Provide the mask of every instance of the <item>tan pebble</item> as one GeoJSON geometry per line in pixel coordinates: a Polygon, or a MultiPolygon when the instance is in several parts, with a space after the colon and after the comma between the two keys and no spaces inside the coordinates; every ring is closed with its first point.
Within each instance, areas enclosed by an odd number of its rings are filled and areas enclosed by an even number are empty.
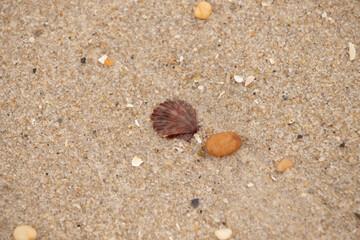
{"type": "Polygon", "coordinates": [[[285,158],[279,162],[276,167],[277,171],[282,172],[283,172],[288,169],[292,167],[293,166],[293,162],[289,159],[287,158],[285,158]]]}
{"type": "Polygon", "coordinates": [[[208,138],[205,145],[207,150],[209,154],[216,156],[225,156],[230,155],[237,151],[240,147],[242,143],[241,139],[236,133],[232,132],[223,132],[212,135],[208,138]]]}
{"type": "Polygon", "coordinates": [[[28,225],[20,225],[22,226],[17,226],[14,231],[13,234],[15,240],[35,240],[37,236],[37,234],[36,230],[32,227],[28,225]]]}
{"type": "Polygon", "coordinates": [[[230,238],[232,234],[232,230],[228,228],[226,229],[220,229],[215,231],[215,236],[220,240],[226,240],[230,238]]]}
{"type": "Polygon", "coordinates": [[[199,2],[199,4],[195,7],[194,14],[196,18],[202,19],[204,20],[208,18],[211,14],[212,9],[210,4],[207,2],[201,1],[203,2],[199,2]]]}

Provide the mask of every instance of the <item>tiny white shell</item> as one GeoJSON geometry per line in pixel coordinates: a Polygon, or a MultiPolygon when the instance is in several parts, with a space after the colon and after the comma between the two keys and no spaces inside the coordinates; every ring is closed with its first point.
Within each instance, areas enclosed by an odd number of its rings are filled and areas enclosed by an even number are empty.
{"type": "Polygon", "coordinates": [[[142,159],[138,158],[140,157],[135,156],[132,161],[132,166],[138,167],[139,166],[143,163],[142,159]]]}
{"type": "Polygon", "coordinates": [[[243,82],[244,78],[241,76],[234,76],[234,80],[239,83],[243,82]]]}

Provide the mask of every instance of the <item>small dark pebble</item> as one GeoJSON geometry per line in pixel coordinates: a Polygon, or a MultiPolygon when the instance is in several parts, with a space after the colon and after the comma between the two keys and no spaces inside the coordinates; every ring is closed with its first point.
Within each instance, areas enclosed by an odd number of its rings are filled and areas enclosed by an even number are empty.
{"type": "Polygon", "coordinates": [[[303,135],[298,135],[297,138],[299,139],[303,138],[303,135]]]}
{"type": "Polygon", "coordinates": [[[193,199],[191,201],[191,206],[195,207],[194,208],[198,207],[199,203],[199,199],[197,198],[193,199]]]}
{"type": "Polygon", "coordinates": [[[84,63],[82,64],[86,63],[86,58],[84,57],[82,58],[81,59],[81,63],[84,63]]]}
{"type": "Polygon", "coordinates": [[[95,133],[98,131],[94,130],[91,132],[95,134],[95,133]]]}
{"type": "Polygon", "coordinates": [[[268,148],[268,150],[271,150],[271,148],[268,148]]]}
{"type": "Polygon", "coordinates": [[[283,100],[286,100],[284,101],[288,100],[288,97],[284,95],[283,96],[283,100]]]}
{"type": "Polygon", "coordinates": [[[36,68],[33,68],[33,73],[35,74],[37,70],[36,68]]]}
{"type": "Polygon", "coordinates": [[[275,70],[271,71],[274,73],[277,71],[275,70]]]}
{"type": "Polygon", "coordinates": [[[339,147],[344,148],[345,146],[345,142],[344,142],[340,144],[339,147]]]}
{"type": "Polygon", "coordinates": [[[358,218],[360,219],[360,213],[358,213],[354,212],[354,215],[358,218]]]}
{"type": "Polygon", "coordinates": [[[64,119],[61,118],[57,119],[57,121],[58,123],[62,123],[64,121],[62,120],[64,119]]]}
{"type": "Polygon", "coordinates": [[[204,210],[199,210],[200,215],[203,211],[204,210]]]}

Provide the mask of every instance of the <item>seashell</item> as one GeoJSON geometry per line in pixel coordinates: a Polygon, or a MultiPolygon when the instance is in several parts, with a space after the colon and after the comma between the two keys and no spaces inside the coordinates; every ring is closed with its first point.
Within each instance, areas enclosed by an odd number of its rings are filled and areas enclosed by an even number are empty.
{"type": "Polygon", "coordinates": [[[182,139],[186,141],[190,141],[191,137],[199,130],[196,117],[196,112],[194,108],[188,103],[184,101],[180,100],[167,100],[159,105],[153,112],[151,116],[151,120],[153,121],[153,127],[156,132],[165,138],[175,138],[182,139]]]}

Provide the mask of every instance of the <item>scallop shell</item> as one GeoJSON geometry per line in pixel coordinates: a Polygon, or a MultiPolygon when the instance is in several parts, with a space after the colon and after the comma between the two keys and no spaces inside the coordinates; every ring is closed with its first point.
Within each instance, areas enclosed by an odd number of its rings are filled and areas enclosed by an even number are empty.
{"type": "Polygon", "coordinates": [[[182,139],[189,142],[192,137],[198,130],[198,126],[196,116],[196,112],[194,108],[189,104],[184,101],[180,100],[167,100],[159,105],[153,112],[151,116],[151,120],[153,121],[153,126],[154,130],[158,132],[162,137],[167,138],[177,138],[182,139]]]}

